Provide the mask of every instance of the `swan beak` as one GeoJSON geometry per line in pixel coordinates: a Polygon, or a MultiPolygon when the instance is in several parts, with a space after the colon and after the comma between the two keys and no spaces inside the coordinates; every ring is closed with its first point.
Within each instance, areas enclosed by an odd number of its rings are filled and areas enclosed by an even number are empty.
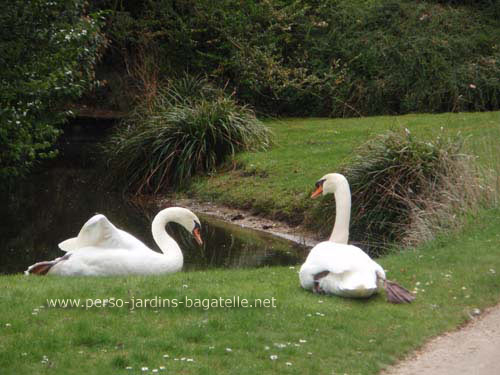
{"type": "Polygon", "coordinates": [[[203,242],[201,237],[200,230],[199,228],[195,228],[192,233],[195,238],[197,242],[200,246],[203,245],[203,242]]]}
{"type": "Polygon", "coordinates": [[[316,190],[311,194],[311,198],[313,198],[313,199],[319,196],[323,193],[323,186],[321,185],[319,186],[318,186],[316,190]]]}

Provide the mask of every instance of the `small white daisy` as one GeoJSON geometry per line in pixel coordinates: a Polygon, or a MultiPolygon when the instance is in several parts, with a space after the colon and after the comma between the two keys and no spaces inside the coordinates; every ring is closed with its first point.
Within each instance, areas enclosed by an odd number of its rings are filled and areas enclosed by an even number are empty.
{"type": "Polygon", "coordinates": [[[278,359],[278,356],[276,355],[270,355],[270,359],[273,360],[273,361],[278,359]]]}

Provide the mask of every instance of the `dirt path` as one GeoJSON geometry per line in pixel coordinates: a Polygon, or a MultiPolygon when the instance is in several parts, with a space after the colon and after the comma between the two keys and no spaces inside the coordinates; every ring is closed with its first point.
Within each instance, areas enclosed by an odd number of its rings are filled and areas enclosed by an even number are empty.
{"type": "Polygon", "coordinates": [[[481,314],[460,330],[445,334],[430,341],[421,349],[402,362],[382,373],[381,375],[425,375],[429,374],[436,375],[500,375],[500,304],[481,314]]]}

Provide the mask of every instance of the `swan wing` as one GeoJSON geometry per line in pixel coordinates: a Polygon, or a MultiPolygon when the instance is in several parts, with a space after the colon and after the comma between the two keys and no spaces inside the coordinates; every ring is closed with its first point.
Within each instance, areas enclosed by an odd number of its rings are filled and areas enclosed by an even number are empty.
{"type": "Polygon", "coordinates": [[[336,243],[329,241],[324,241],[315,246],[308,255],[306,262],[310,264],[323,269],[323,271],[328,271],[332,273],[339,274],[346,272],[350,272],[365,267],[373,262],[371,258],[363,251],[355,246],[336,243]]]}
{"type": "Polygon", "coordinates": [[[109,249],[142,250],[149,250],[148,247],[135,237],[128,233],[115,227],[104,215],[99,214],[92,217],[82,227],[77,237],[71,238],[60,243],[59,248],[65,252],[78,250],[90,247],[97,248],[102,250],[109,249]]]}

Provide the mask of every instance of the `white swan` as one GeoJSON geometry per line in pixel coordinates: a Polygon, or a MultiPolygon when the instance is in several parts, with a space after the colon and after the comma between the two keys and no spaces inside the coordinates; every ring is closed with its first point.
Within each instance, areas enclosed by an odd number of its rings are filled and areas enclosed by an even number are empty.
{"type": "Polygon", "coordinates": [[[39,262],[29,267],[24,273],[41,275],[50,274],[70,276],[82,275],[97,276],[138,274],[142,275],[178,272],[183,267],[183,254],[175,240],[169,236],[165,229],[166,224],[171,221],[176,222],[191,232],[199,244],[202,244],[200,233],[200,221],[190,210],[179,207],[170,207],[159,212],[155,217],[152,223],[152,235],[163,254],[152,250],[132,235],[115,227],[104,215],[95,215],[84,224],[77,237],[66,240],[58,245],[67,254],[52,261],[39,262]]]}
{"type": "Polygon", "coordinates": [[[330,193],[335,194],[336,208],[336,215],[334,227],[329,240],[317,244],[310,252],[299,272],[300,283],[303,288],[319,293],[333,294],[345,297],[362,298],[368,297],[376,293],[381,287],[386,290],[388,301],[394,303],[410,302],[415,298],[410,292],[396,283],[388,280],[382,267],[368,256],[364,251],[357,247],[348,244],[351,203],[351,197],[349,185],[346,178],[342,175],[337,173],[333,173],[323,176],[316,184],[316,189],[311,196],[311,198],[330,193]]]}

